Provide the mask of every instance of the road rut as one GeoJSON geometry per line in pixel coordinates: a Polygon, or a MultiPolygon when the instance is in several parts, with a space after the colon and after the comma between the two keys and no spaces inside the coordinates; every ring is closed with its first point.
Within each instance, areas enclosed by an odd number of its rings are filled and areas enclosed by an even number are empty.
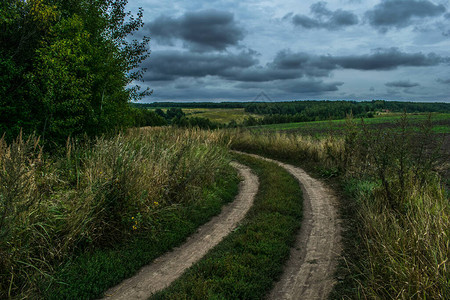
{"type": "Polygon", "coordinates": [[[284,168],[296,178],[302,187],[304,200],[302,225],[293,248],[292,248],[281,279],[277,282],[267,298],[275,300],[284,299],[302,299],[306,300],[327,299],[335,283],[333,277],[341,251],[341,236],[340,221],[337,214],[337,200],[332,191],[321,182],[313,178],[300,168],[274,160],[251,154],[246,154],[261,159],[273,162],[284,168]]]}

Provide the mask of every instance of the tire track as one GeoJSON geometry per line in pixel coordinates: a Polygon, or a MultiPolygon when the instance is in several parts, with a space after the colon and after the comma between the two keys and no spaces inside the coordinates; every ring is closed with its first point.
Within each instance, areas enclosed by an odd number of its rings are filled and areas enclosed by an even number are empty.
{"type": "Polygon", "coordinates": [[[156,259],[150,264],[144,267],[134,276],[107,291],[104,299],[146,299],[154,293],[163,289],[168,286],[175,280],[182,275],[185,270],[198,261],[211,249],[230,233],[244,217],[252,205],[259,186],[259,179],[248,167],[238,163],[232,162],[232,164],[238,171],[243,180],[240,185],[239,193],[233,202],[224,207],[221,213],[199,228],[197,232],[188,238],[186,242],[182,245],[156,259]]]}
{"type": "Polygon", "coordinates": [[[302,186],[304,202],[303,207],[304,214],[300,231],[297,236],[295,244],[290,253],[290,257],[285,266],[283,274],[270,293],[267,299],[303,299],[307,300],[318,299],[327,299],[335,283],[333,277],[341,251],[340,222],[337,215],[337,201],[332,192],[321,182],[313,178],[300,168],[256,155],[237,152],[275,163],[284,168],[296,178],[302,186]]]}

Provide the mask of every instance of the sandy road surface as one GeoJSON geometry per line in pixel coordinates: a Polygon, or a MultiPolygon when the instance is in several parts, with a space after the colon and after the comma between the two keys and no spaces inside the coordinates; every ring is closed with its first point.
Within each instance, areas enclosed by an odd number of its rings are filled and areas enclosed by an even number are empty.
{"type": "Polygon", "coordinates": [[[237,168],[243,180],[240,185],[239,194],[233,202],[224,207],[221,213],[199,228],[197,232],[188,238],[184,244],[170,252],[158,258],[149,265],[142,268],[135,276],[124,281],[120,284],[108,290],[105,294],[105,299],[146,299],[154,293],[163,289],[169,285],[175,280],[188,268],[193,264],[198,261],[211,249],[215,246],[237,226],[252,205],[259,186],[259,182],[257,176],[253,174],[249,168],[243,165],[236,163],[232,163],[235,168],[237,168]]]}
{"type": "Polygon", "coordinates": [[[273,300],[286,299],[300,299],[304,300],[327,299],[334,284],[333,276],[341,250],[340,223],[337,214],[337,201],[332,192],[321,182],[313,178],[300,168],[255,155],[251,156],[273,162],[284,168],[298,180],[302,187],[304,200],[302,225],[294,246],[291,250],[290,257],[285,266],[284,272],[281,278],[275,285],[268,298],[273,300]]]}

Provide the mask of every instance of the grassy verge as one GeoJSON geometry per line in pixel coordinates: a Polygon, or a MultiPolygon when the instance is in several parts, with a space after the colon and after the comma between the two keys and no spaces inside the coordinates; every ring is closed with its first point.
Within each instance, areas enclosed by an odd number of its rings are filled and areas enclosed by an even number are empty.
{"type": "Polygon", "coordinates": [[[109,138],[100,138],[88,144],[69,143],[61,156],[49,156],[41,151],[37,138],[24,139],[20,136],[14,143],[8,144],[0,138],[0,298],[90,298],[99,296],[104,289],[130,275],[141,265],[181,242],[197,226],[219,211],[222,204],[232,199],[237,187],[235,172],[229,165],[229,157],[218,132],[163,128],[136,131],[109,138]]]}
{"type": "Polygon", "coordinates": [[[57,282],[64,283],[55,285],[45,291],[45,299],[86,299],[99,297],[106,289],[122,280],[131,276],[142,266],[149,263],[162,254],[174,247],[179,245],[201,225],[220,212],[223,205],[232,200],[237,193],[237,177],[232,170],[228,170],[213,185],[203,188],[203,201],[188,206],[182,205],[160,210],[152,216],[152,224],[146,224],[152,227],[151,231],[146,230],[139,233],[133,238],[110,249],[100,249],[83,254],[65,263],[62,268],[58,270],[54,276],[57,282]]]}
{"type": "Polygon", "coordinates": [[[276,165],[246,156],[237,155],[236,158],[241,162],[249,166],[256,172],[260,179],[260,189],[257,195],[253,206],[240,226],[231,234],[227,237],[202,260],[191,268],[179,279],[167,289],[155,295],[152,299],[262,299],[273,285],[273,281],[279,277],[282,271],[282,265],[287,259],[301,220],[302,206],[301,190],[297,181],[285,171],[276,165]]]}
{"type": "Polygon", "coordinates": [[[448,258],[450,251],[450,203],[448,195],[437,172],[448,167],[448,161],[442,160],[438,142],[431,133],[432,129],[425,124],[418,132],[406,126],[406,117],[393,129],[385,128],[374,130],[368,127],[359,127],[350,122],[343,137],[338,139],[330,135],[322,140],[314,140],[297,135],[275,133],[262,135],[244,131],[233,131],[231,147],[238,150],[253,152],[284,160],[303,167],[307,165],[309,170],[314,168],[319,176],[333,178],[343,195],[341,199],[341,215],[345,221],[344,240],[344,256],[337,274],[338,283],[332,295],[332,299],[445,299],[450,292],[450,262],[448,258]]]}

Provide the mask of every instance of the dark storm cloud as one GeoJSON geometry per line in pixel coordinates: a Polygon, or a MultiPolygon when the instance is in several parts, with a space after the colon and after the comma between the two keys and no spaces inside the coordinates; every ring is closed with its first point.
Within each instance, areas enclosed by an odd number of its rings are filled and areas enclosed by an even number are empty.
{"type": "Polygon", "coordinates": [[[399,67],[412,66],[434,66],[443,63],[449,63],[450,59],[446,57],[442,57],[432,53],[426,55],[422,53],[408,53],[402,52],[396,48],[390,48],[386,49],[377,49],[373,54],[340,56],[317,56],[304,53],[294,53],[284,50],[279,52],[270,66],[277,69],[301,69],[305,75],[316,76],[327,76],[330,71],[338,68],[362,70],[392,70],[399,67]]]}
{"type": "Polygon", "coordinates": [[[327,3],[325,2],[318,2],[310,6],[311,15],[313,13],[314,18],[309,17],[305,15],[293,15],[292,20],[293,24],[307,29],[322,28],[330,30],[337,30],[349,26],[357,24],[359,20],[357,16],[351,12],[339,9],[335,11],[331,11],[326,7],[327,3]]]}
{"type": "Polygon", "coordinates": [[[204,54],[182,51],[153,51],[151,58],[144,67],[148,68],[144,80],[172,80],[179,77],[204,77],[209,75],[214,76],[221,76],[229,70],[241,70],[255,65],[259,61],[255,58],[256,53],[250,50],[235,54],[204,54]]]}
{"type": "Polygon", "coordinates": [[[417,67],[422,66],[434,66],[443,63],[449,63],[449,57],[442,57],[432,53],[426,55],[420,52],[418,53],[405,53],[400,51],[396,48],[389,48],[387,49],[378,49],[375,53],[366,55],[346,56],[328,57],[328,59],[345,69],[368,70],[392,70],[400,67],[409,66],[413,66],[417,67]]]}
{"type": "Polygon", "coordinates": [[[399,81],[395,81],[386,83],[385,85],[389,87],[407,88],[415,87],[420,85],[419,83],[415,83],[408,81],[410,80],[406,81],[401,80],[399,81]]]}
{"type": "Polygon", "coordinates": [[[233,69],[229,69],[223,73],[224,77],[230,80],[233,80],[247,82],[263,82],[279,80],[294,79],[300,78],[305,76],[312,77],[324,77],[329,76],[331,71],[336,68],[336,64],[331,64],[327,61],[323,61],[322,57],[314,56],[304,52],[294,53],[288,50],[279,51],[272,62],[268,63],[265,67],[257,66],[243,70],[233,69]]]}
{"type": "Polygon", "coordinates": [[[450,78],[446,79],[442,79],[440,78],[436,80],[438,82],[444,84],[450,84],[450,78]]]}
{"type": "Polygon", "coordinates": [[[380,4],[376,5],[373,9],[366,12],[366,17],[371,25],[379,30],[379,31],[384,32],[392,28],[402,28],[412,24],[415,20],[429,17],[433,17],[441,15],[446,12],[446,8],[442,5],[438,5],[426,0],[383,0],[380,4]]]}
{"type": "Polygon", "coordinates": [[[213,50],[225,50],[227,47],[237,45],[244,37],[244,31],[236,23],[233,14],[225,11],[207,10],[195,12],[188,12],[179,18],[175,18],[164,16],[160,16],[146,26],[146,28],[154,39],[162,43],[170,44],[176,39],[180,39],[184,41],[186,46],[193,50],[202,52],[213,50]]]}
{"type": "Polygon", "coordinates": [[[330,71],[336,68],[336,64],[332,61],[332,57],[326,56],[319,56],[313,55],[303,52],[299,52],[295,53],[288,50],[283,50],[278,52],[273,61],[270,65],[273,68],[284,70],[301,69],[304,73],[306,75],[317,77],[324,76],[328,76],[330,71]]]}
{"type": "MultiPolygon", "coordinates": [[[[449,58],[444,58],[434,54],[410,53],[404,53],[395,48],[380,49],[371,54],[340,56],[322,56],[314,55],[303,52],[292,52],[288,50],[283,50],[277,53],[273,60],[264,66],[258,66],[257,52],[250,50],[244,51],[238,54],[228,54],[199,53],[184,51],[154,51],[147,65],[148,71],[145,76],[145,80],[164,81],[171,80],[181,77],[189,77],[198,78],[210,75],[233,81],[248,82],[271,82],[279,80],[286,80],[297,79],[305,77],[310,79],[330,76],[333,70],[342,69],[369,70],[382,71],[396,69],[400,67],[415,66],[434,66],[444,62],[449,62],[449,58]]],[[[329,86],[320,86],[321,89],[329,86]]]]}
{"type": "Polygon", "coordinates": [[[336,82],[326,83],[320,80],[279,80],[268,83],[245,82],[236,85],[237,88],[246,89],[263,89],[278,90],[282,91],[286,93],[305,94],[314,94],[318,95],[327,92],[331,92],[336,91],[339,89],[338,87],[343,85],[343,82],[336,82]]]}
{"type": "Polygon", "coordinates": [[[280,89],[286,92],[295,93],[318,93],[338,91],[338,87],[343,85],[343,82],[339,82],[325,83],[322,81],[286,81],[281,83],[280,84],[280,89]]]}
{"type": "Polygon", "coordinates": [[[290,79],[299,78],[303,76],[303,72],[300,70],[283,70],[275,69],[268,67],[255,67],[241,70],[235,68],[226,70],[222,73],[223,77],[229,80],[239,81],[246,82],[265,82],[277,80],[283,80],[290,79]]]}

